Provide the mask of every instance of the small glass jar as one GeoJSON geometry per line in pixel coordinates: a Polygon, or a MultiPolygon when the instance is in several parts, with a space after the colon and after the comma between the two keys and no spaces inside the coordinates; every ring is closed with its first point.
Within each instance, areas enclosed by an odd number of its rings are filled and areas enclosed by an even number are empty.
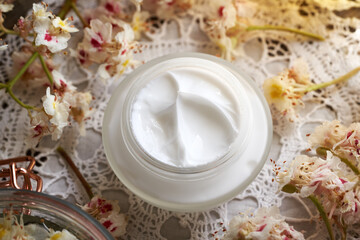
{"type": "Polygon", "coordinates": [[[103,124],[103,142],[108,160],[118,178],[132,191],[147,202],[162,208],[175,211],[199,211],[209,209],[229,200],[244,190],[259,173],[269,152],[272,138],[272,124],[270,112],[267,103],[259,90],[252,81],[228,62],[213,56],[199,53],[178,53],[155,59],[138,68],[125,79],[120,84],[113,94],[106,109],[103,124]],[[160,74],[175,69],[180,69],[187,66],[191,66],[214,74],[221,68],[224,86],[231,89],[232,94],[236,100],[236,105],[239,110],[238,118],[239,124],[237,135],[225,154],[207,163],[192,167],[182,167],[169,165],[161,161],[145,150],[135,137],[131,120],[132,108],[136,97],[143,88],[160,74]]]}
{"type": "Polygon", "coordinates": [[[14,216],[18,216],[19,213],[23,213],[24,225],[31,224],[38,224],[41,228],[44,223],[47,227],[57,231],[67,230],[76,237],[81,240],[95,239],[98,240],[110,240],[114,239],[110,234],[98,221],[82,210],[80,208],[60,199],[41,193],[26,190],[8,189],[0,189],[0,215],[1,219],[5,209],[9,212],[12,208],[14,216]]]}

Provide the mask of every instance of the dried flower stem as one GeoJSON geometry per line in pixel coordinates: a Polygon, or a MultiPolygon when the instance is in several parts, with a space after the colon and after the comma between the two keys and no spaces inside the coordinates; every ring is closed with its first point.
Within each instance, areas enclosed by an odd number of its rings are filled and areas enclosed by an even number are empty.
{"type": "Polygon", "coordinates": [[[343,219],[340,219],[340,223],[339,221],[336,217],[335,220],[335,222],[341,230],[341,240],[346,240],[347,238],[347,226],[344,222],[343,219]]]}
{"type": "Polygon", "coordinates": [[[330,240],[335,240],[333,231],[332,226],[328,217],[322,205],[318,199],[313,195],[310,195],[308,198],[312,201],[318,210],[320,214],[320,215],[325,223],[327,229],[329,234],[330,240]]]}
{"type": "Polygon", "coordinates": [[[327,87],[328,86],[339,83],[346,81],[355,75],[360,71],[360,67],[357,67],[344,75],[331,81],[318,84],[315,84],[308,87],[304,90],[304,92],[308,92],[316,90],[327,87]]]}
{"type": "Polygon", "coordinates": [[[323,41],[325,40],[322,36],[307,32],[296,29],[286,27],[282,26],[266,25],[261,26],[255,25],[254,25],[246,28],[247,31],[262,30],[273,30],[290,32],[308,37],[313,38],[317,40],[323,41]]]}
{"type": "Polygon", "coordinates": [[[92,199],[94,196],[93,191],[92,193],[91,187],[85,179],[81,173],[72,160],[62,147],[59,146],[56,150],[63,158],[66,161],[80,181],[85,189],[90,199],[92,199]]]}
{"type": "Polygon", "coordinates": [[[333,155],[337,157],[351,169],[356,175],[360,176],[360,172],[358,168],[354,165],[347,159],[340,156],[333,152],[331,149],[323,147],[318,147],[316,150],[317,154],[322,156],[326,157],[327,153],[327,151],[330,151],[333,155]]]}
{"type": "Polygon", "coordinates": [[[51,87],[53,84],[53,79],[52,75],[49,70],[45,62],[43,57],[39,54],[39,58],[42,66],[46,74],[48,79],[49,79],[51,87]]]}

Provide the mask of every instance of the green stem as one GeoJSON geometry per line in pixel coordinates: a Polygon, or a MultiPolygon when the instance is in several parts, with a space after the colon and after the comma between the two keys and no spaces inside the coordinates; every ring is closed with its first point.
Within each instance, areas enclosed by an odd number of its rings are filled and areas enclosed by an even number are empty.
{"type": "Polygon", "coordinates": [[[69,1],[70,0],[66,0],[61,9],[61,10],[58,15],[61,19],[64,19],[68,12],[70,11],[71,7],[71,0],[69,1]]]}
{"type": "Polygon", "coordinates": [[[326,227],[327,228],[330,239],[332,240],[336,239],[334,237],[333,229],[332,231],[332,226],[328,217],[322,205],[319,201],[314,195],[310,195],[308,198],[312,201],[318,210],[320,214],[320,215],[325,223],[326,227]]]}
{"type": "Polygon", "coordinates": [[[327,87],[328,86],[342,82],[346,81],[355,75],[360,71],[360,67],[358,67],[356,68],[344,75],[338,78],[331,81],[318,84],[315,84],[308,87],[304,90],[304,92],[308,92],[316,90],[327,87]]]}
{"type": "Polygon", "coordinates": [[[262,30],[273,30],[290,32],[294,33],[308,37],[316,39],[322,41],[326,40],[321,36],[311,33],[303,31],[296,29],[286,27],[282,26],[266,25],[261,26],[255,25],[254,25],[246,28],[247,31],[262,30]]]}
{"type": "Polygon", "coordinates": [[[91,187],[85,179],[70,157],[69,156],[61,146],[59,146],[56,150],[63,158],[68,164],[74,172],[82,184],[86,191],[90,199],[92,199],[94,196],[93,191],[92,193],[91,187]]]}
{"type": "Polygon", "coordinates": [[[24,108],[29,110],[34,109],[34,107],[29,105],[24,104],[23,102],[16,97],[12,91],[12,89],[7,88],[7,91],[12,98],[21,106],[24,108]]]}
{"type": "Polygon", "coordinates": [[[29,105],[24,104],[22,101],[15,96],[12,90],[12,88],[14,85],[20,78],[37,57],[39,55],[38,52],[35,52],[24,65],[20,70],[15,77],[6,84],[1,83],[0,85],[0,89],[6,88],[6,92],[8,92],[11,97],[21,106],[29,110],[32,109],[34,109],[34,107],[29,105]]]}
{"type": "Polygon", "coordinates": [[[84,19],[76,6],[77,5],[73,2],[71,2],[71,8],[73,9],[75,13],[78,17],[82,23],[84,27],[88,27],[88,24],[84,19]]]}
{"type": "Polygon", "coordinates": [[[4,33],[6,34],[19,35],[18,33],[13,30],[12,30],[5,28],[1,23],[0,25],[0,30],[4,33]]]}
{"type": "Polygon", "coordinates": [[[42,67],[44,70],[46,74],[48,79],[49,79],[51,87],[53,84],[53,79],[52,75],[49,70],[45,62],[43,57],[39,54],[38,56],[40,60],[42,67]]]}
{"type": "Polygon", "coordinates": [[[38,56],[39,54],[38,52],[34,52],[32,56],[30,58],[20,70],[14,78],[8,82],[7,87],[9,91],[13,86],[20,78],[26,71],[27,69],[38,56]]]}
{"type": "Polygon", "coordinates": [[[294,185],[290,184],[287,184],[280,190],[287,193],[294,193],[298,192],[298,190],[294,185]]]}
{"type": "Polygon", "coordinates": [[[318,147],[316,150],[317,154],[321,155],[322,156],[326,157],[327,153],[325,152],[329,151],[335,156],[337,157],[351,169],[356,175],[360,176],[360,172],[358,168],[354,165],[347,159],[340,156],[333,152],[331,149],[323,147],[318,147]]]}

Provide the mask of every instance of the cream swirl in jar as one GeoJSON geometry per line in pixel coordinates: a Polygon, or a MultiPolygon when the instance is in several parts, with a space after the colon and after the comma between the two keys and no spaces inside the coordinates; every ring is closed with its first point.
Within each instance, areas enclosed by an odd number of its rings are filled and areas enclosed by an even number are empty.
{"type": "Polygon", "coordinates": [[[144,151],[160,162],[179,168],[185,167],[190,168],[208,164],[215,161],[225,155],[238,135],[239,125],[240,106],[232,89],[224,78],[226,74],[225,69],[218,66],[213,71],[199,67],[185,66],[174,68],[158,74],[145,85],[138,93],[133,101],[131,116],[131,128],[138,143],[144,151]]]}

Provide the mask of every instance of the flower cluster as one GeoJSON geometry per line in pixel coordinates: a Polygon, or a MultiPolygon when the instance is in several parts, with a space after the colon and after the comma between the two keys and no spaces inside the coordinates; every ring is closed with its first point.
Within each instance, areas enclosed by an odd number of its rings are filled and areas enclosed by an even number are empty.
{"type": "Polygon", "coordinates": [[[130,25],[120,20],[116,21],[116,25],[109,22],[103,22],[97,19],[95,19],[90,21],[90,28],[86,28],[84,32],[84,38],[77,48],[77,55],[81,64],[86,67],[94,63],[100,64],[98,71],[100,78],[106,79],[116,75],[120,75],[123,74],[127,67],[133,65],[132,57],[133,51],[137,48],[137,44],[134,40],[134,33],[130,25]]]}
{"type": "Polygon", "coordinates": [[[13,239],[20,240],[34,240],[39,239],[39,236],[41,236],[41,239],[49,240],[53,240],[57,239],[62,240],[62,239],[71,240],[78,240],[75,236],[65,229],[61,231],[57,231],[48,227],[46,231],[43,226],[36,224],[32,224],[32,223],[24,225],[23,215],[21,214],[18,219],[14,214],[12,209],[8,211],[5,208],[3,219],[0,219],[0,238],[4,240],[9,240],[13,239]]]}
{"type": "Polygon", "coordinates": [[[127,8],[124,2],[125,1],[111,0],[99,0],[99,4],[96,8],[92,9],[86,9],[84,12],[84,20],[88,23],[89,23],[94,19],[98,19],[105,22],[109,22],[112,20],[116,19],[120,19],[124,20],[130,18],[129,14],[126,12],[126,8],[127,8]]]}
{"type": "Polygon", "coordinates": [[[14,7],[14,5],[9,3],[6,3],[9,1],[0,0],[0,14],[3,13],[11,11],[14,7]]]}
{"type": "Polygon", "coordinates": [[[347,127],[341,124],[339,120],[335,120],[330,122],[325,122],[321,125],[315,128],[314,133],[310,134],[308,139],[311,147],[322,147],[330,149],[336,154],[349,160],[355,166],[359,168],[360,166],[360,123],[353,123],[347,127]]]}
{"type": "MultiPolygon", "coordinates": [[[[156,5],[152,5],[155,7],[156,15],[166,19],[174,18],[172,17],[176,16],[182,16],[188,13],[196,4],[194,0],[157,0],[155,1],[156,5]]],[[[145,0],[145,4],[148,2],[145,0]]]]}
{"type": "Polygon", "coordinates": [[[52,140],[58,140],[62,134],[63,128],[69,125],[69,116],[71,115],[76,122],[80,125],[80,133],[84,134],[85,132],[84,122],[89,116],[91,112],[91,109],[89,105],[92,99],[92,95],[88,92],[78,92],[74,86],[69,82],[66,81],[62,74],[55,70],[53,70],[52,75],[54,79],[53,94],[51,94],[51,89],[49,86],[46,90],[46,94],[42,99],[44,107],[33,116],[32,115],[30,121],[32,128],[32,132],[30,141],[34,146],[44,135],[52,135],[52,140]]]}
{"type": "Polygon", "coordinates": [[[350,171],[346,164],[341,161],[338,157],[334,156],[331,152],[327,152],[327,156],[326,160],[319,157],[310,157],[303,155],[297,156],[292,162],[288,169],[278,174],[277,179],[281,188],[289,184],[294,187],[301,197],[308,197],[312,195],[316,196],[322,205],[329,218],[336,217],[343,220],[347,224],[353,224],[360,221],[360,215],[358,211],[358,207],[360,203],[360,187],[358,186],[359,176],[350,171]]]}
{"type": "MultiPolygon", "coordinates": [[[[4,29],[3,28],[3,25],[4,19],[2,15],[2,13],[8,12],[12,10],[14,6],[15,5],[5,2],[7,1],[1,0],[0,1],[0,30],[4,29]]],[[[0,47],[0,51],[6,50],[8,46],[9,45],[3,44],[0,42],[0,47]]],[[[0,41],[3,40],[0,37],[0,41]]]]}
{"type": "Polygon", "coordinates": [[[270,208],[262,208],[258,209],[255,215],[251,217],[245,216],[237,216],[232,219],[226,234],[223,240],[243,240],[247,239],[260,240],[272,240],[276,239],[283,240],[289,240],[293,239],[299,240],[303,240],[305,239],[302,233],[299,232],[285,222],[285,218],[281,216],[278,208],[274,206],[270,208]]]}
{"type": "Polygon", "coordinates": [[[1,239],[28,239],[24,227],[23,219],[24,218],[20,217],[20,223],[17,219],[16,216],[13,215],[13,211],[11,210],[9,211],[4,211],[3,219],[0,220],[0,235],[1,239]]]}
{"type": "Polygon", "coordinates": [[[114,76],[123,74],[129,65],[133,67],[138,63],[133,60],[133,53],[140,51],[138,42],[134,40],[136,36],[142,29],[144,19],[139,12],[135,12],[133,26],[129,23],[125,21],[129,16],[124,11],[119,1],[101,1],[100,5],[97,8],[87,11],[85,17],[90,24],[84,31],[84,37],[82,42],[78,44],[76,55],[83,67],[87,67],[94,63],[99,64],[98,73],[102,79],[107,79],[114,76]]]}
{"type": "Polygon", "coordinates": [[[228,60],[231,60],[235,54],[234,50],[237,46],[239,41],[242,41],[246,32],[246,28],[250,25],[250,19],[255,11],[257,6],[256,3],[245,1],[235,1],[227,0],[223,1],[211,0],[204,4],[200,1],[188,0],[157,0],[156,2],[157,6],[155,10],[156,15],[162,18],[169,19],[175,16],[182,16],[188,14],[200,19],[200,27],[213,43],[219,46],[222,52],[222,57],[228,60]]]}
{"type": "Polygon", "coordinates": [[[44,2],[40,4],[33,4],[33,9],[32,16],[25,18],[20,18],[15,29],[19,34],[20,36],[27,37],[30,31],[33,30],[34,36],[34,42],[38,49],[45,53],[47,52],[56,53],[67,48],[67,43],[70,38],[70,33],[77,32],[78,30],[77,28],[70,24],[71,19],[62,20],[50,12],[47,11],[47,6],[44,2]]]}
{"type": "Polygon", "coordinates": [[[118,22],[125,22],[131,24],[136,40],[139,40],[141,32],[145,32],[148,29],[146,20],[149,18],[149,13],[145,11],[141,11],[140,7],[142,3],[142,0],[132,0],[136,7],[135,14],[127,11],[129,6],[124,1],[114,0],[101,0],[96,8],[92,9],[86,9],[84,13],[84,19],[89,25],[92,20],[97,19],[105,23],[108,22],[112,24],[115,29],[113,30],[117,31],[121,30],[121,26],[118,25],[118,22]]]}
{"type": "Polygon", "coordinates": [[[306,92],[307,88],[312,85],[311,80],[310,82],[308,71],[308,67],[305,61],[301,59],[297,59],[293,64],[293,65],[290,69],[286,69],[277,76],[271,78],[264,81],[263,86],[264,94],[269,105],[272,105],[285,116],[286,115],[290,121],[293,121],[296,116],[296,107],[305,105],[304,104],[301,99],[306,92]]]}
{"type": "Polygon", "coordinates": [[[61,239],[72,240],[78,240],[75,236],[65,229],[64,229],[61,231],[56,231],[52,229],[50,229],[49,235],[47,239],[45,240],[52,240],[56,239],[63,240],[61,239]]]}
{"type": "Polygon", "coordinates": [[[120,208],[117,201],[113,200],[107,200],[98,196],[94,196],[90,202],[83,206],[81,208],[88,213],[98,220],[114,237],[118,237],[126,233],[127,220],[125,215],[120,213],[120,208]]]}

